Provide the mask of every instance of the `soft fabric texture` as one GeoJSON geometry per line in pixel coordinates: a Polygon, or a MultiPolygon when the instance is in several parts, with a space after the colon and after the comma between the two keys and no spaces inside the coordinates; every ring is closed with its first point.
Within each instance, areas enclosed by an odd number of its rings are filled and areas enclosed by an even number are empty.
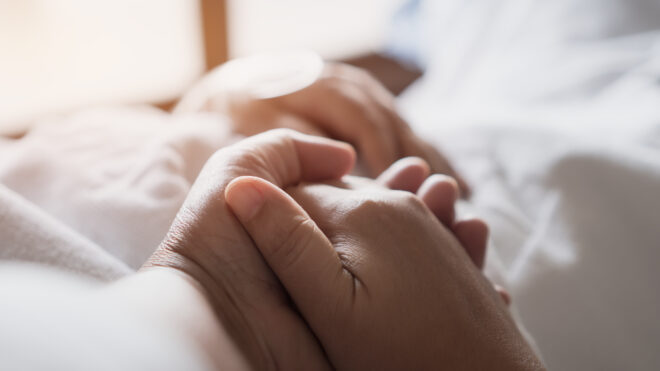
{"type": "Polygon", "coordinates": [[[426,75],[405,93],[399,104],[417,130],[445,150],[475,190],[470,210],[486,218],[492,229],[491,263],[499,259],[504,285],[509,288],[524,325],[534,338],[550,370],[654,370],[660,368],[660,356],[656,348],[660,341],[660,295],[657,287],[660,277],[656,264],[660,259],[660,46],[660,2],[653,0],[507,0],[435,1],[418,1],[419,48],[414,56],[427,68],[426,75]]]}
{"type": "Polygon", "coordinates": [[[170,115],[151,108],[124,108],[91,110],[38,123],[23,139],[0,139],[0,277],[0,295],[3,309],[0,318],[0,369],[28,369],[81,370],[175,369],[200,370],[210,369],[207,361],[194,346],[146,321],[139,321],[121,305],[98,300],[99,282],[112,282],[133,272],[140,267],[160,243],[206,159],[216,150],[236,140],[229,132],[222,116],[209,114],[170,115]]]}
{"type": "Polygon", "coordinates": [[[2,309],[0,317],[0,368],[4,370],[60,370],[64,371],[109,370],[211,370],[210,363],[195,345],[190,343],[170,329],[165,329],[147,319],[136,317],[129,304],[115,305],[99,295],[98,283],[88,282],[81,276],[76,277],[44,266],[21,263],[0,263],[0,297],[2,301],[2,309]]]}
{"type": "MultiPolygon", "coordinates": [[[[493,241],[486,270],[512,292],[514,303],[527,329],[533,335],[550,370],[652,370],[660,368],[660,320],[659,270],[654,266],[660,259],[660,12],[656,0],[464,1],[427,1],[418,1],[421,12],[415,26],[408,28],[420,36],[415,57],[429,70],[399,101],[406,115],[422,135],[444,149],[471,184],[475,195],[464,209],[488,219],[493,241]]],[[[109,282],[139,267],[160,242],[202,164],[213,151],[233,141],[221,116],[209,114],[171,116],[153,109],[135,108],[89,111],[39,123],[24,139],[0,141],[0,257],[4,260],[43,263],[109,282]]],[[[42,288],[30,278],[42,275],[31,270],[1,265],[3,297],[14,298],[11,321],[0,322],[0,327],[20,333],[20,321],[30,322],[35,310],[21,316],[21,305],[30,306],[35,300],[20,301],[24,289],[31,298],[40,296],[42,288]]],[[[63,290],[58,307],[48,319],[76,324],[75,316],[65,316],[70,283],[42,276],[47,288],[63,290]]],[[[15,342],[13,350],[29,343],[15,342]]],[[[10,343],[0,348],[10,353],[10,343]]]]}
{"type": "Polygon", "coordinates": [[[39,263],[45,265],[58,267],[73,273],[82,274],[92,278],[104,281],[110,281],[121,277],[131,272],[130,268],[103,249],[80,234],[55,219],[36,206],[0,184],[0,235],[2,239],[0,250],[0,260],[6,260],[39,263]]]}
{"type": "MultiPolygon", "coordinates": [[[[22,140],[0,140],[0,182],[15,193],[4,191],[0,196],[10,198],[1,204],[0,210],[18,205],[2,214],[6,220],[0,227],[8,229],[1,235],[15,236],[0,252],[6,258],[24,259],[30,256],[32,261],[45,261],[51,259],[43,254],[45,239],[57,240],[60,247],[69,242],[71,246],[85,245],[87,251],[107,251],[103,258],[113,266],[112,273],[100,273],[104,268],[94,268],[96,277],[111,278],[122,272],[139,268],[155,249],[163,238],[203,164],[213,152],[237,139],[230,134],[222,116],[209,114],[170,115],[150,108],[95,109],[38,123],[22,140]],[[33,229],[35,233],[26,235],[22,233],[33,229]]],[[[56,265],[83,264],[58,258],[56,265]]]]}

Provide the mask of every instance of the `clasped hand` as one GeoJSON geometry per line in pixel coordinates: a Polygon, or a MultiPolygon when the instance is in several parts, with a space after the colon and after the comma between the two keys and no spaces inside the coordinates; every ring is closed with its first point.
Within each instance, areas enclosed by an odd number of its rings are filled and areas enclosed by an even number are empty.
{"type": "Polygon", "coordinates": [[[454,222],[453,205],[459,192],[454,181],[445,176],[428,176],[428,165],[419,159],[404,159],[391,166],[376,182],[344,176],[352,168],[356,155],[350,145],[286,130],[277,130],[258,135],[216,152],[205,166],[162,244],[145,268],[172,270],[184,274],[200,288],[241,357],[256,369],[391,369],[414,368],[483,369],[532,369],[541,367],[509,316],[505,303],[478,269],[483,263],[487,228],[478,220],[454,222]]]}
{"type": "MultiPolygon", "coordinates": [[[[448,174],[456,179],[463,194],[469,194],[468,186],[454,170],[447,159],[435,148],[416,135],[396,110],[394,96],[366,71],[341,63],[326,63],[320,76],[312,85],[293,93],[270,99],[254,99],[240,95],[213,94],[215,84],[222,85],[222,81],[216,81],[213,71],[182,100],[187,102],[194,101],[193,108],[221,112],[229,116],[233,131],[246,136],[254,135],[277,128],[288,128],[307,134],[332,138],[350,143],[357,149],[367,174],[371,176],[377,176],[399,158],[413,156],[424,159],[435,173],[448,174]],[[201,88],[211,84],[207,90],[201,88]]],[[[187,110],[186,105],[176,108],[179,112],[187,110]]]]}

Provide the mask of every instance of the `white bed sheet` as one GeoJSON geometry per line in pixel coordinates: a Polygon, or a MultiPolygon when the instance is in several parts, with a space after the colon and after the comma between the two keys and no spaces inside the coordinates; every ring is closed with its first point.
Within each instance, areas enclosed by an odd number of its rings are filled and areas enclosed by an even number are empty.
{"type": "MultiPolygon", "coordinates": [[[[446,150],[476,191],[468,209],[485,217],[492,227],[492,245],[488,266],[489,272],[511,290],[518,313],[534,338],[550,370],[660,370],[660,320],[660,273],[656,266],[660,259],[660,34],[660,5],[656,0],[460,1],[423,1],[428,13],[439,12],[447,21],[429,18],[425,26],[428,73],[399,102],[416,129],[446,150]]],[[[158,244],[206,157],[216,149],[232,140],[217,117],[172,117],[153,111],[90,111],[37,126],[22,141],[1,141],[0,192],[0,227],[4,236],[22,236],[20,229],[36,231],[33,239],[7,239],[0,244],[1,259],[44,262],[104,280],[113,280],[139,266],[158,244]],[[78,261],[67,258],[77,254],[88,258],[78,261]],[[44,246],[54,246],[48,255],[44,246]]]]}
{"type": "Polygon", "coordinates": [[[553,370],[660,370],[660,268],[660,130],[660,1],[485,1],[423,1],[427,22],[424,26],[427,75],[400,98],[401,107],[416,129],[445,150],[476,191],[468,209],[486,218],[491,225],[492,241],[489,270],[511,290],[519,316],[536,342],[548,367],[553,370]]]}

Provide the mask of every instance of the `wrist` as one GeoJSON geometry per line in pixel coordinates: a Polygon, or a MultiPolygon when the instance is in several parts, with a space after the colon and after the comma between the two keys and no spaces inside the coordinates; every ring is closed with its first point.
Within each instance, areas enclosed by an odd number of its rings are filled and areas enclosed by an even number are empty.
{"type": "MultiPolygon", "coordinates": [[[[229,296],[232,289],[224,286],[222,278],[211,273],[200,263],[168,247],[161,246],[141,269],[139,274],[147,274],[155,272],[164,272],[171,277],[178,277],[178,280],[196,293],[198,299],[194,302],[183,302],[183,306],[187,309],[191,306],[199,306],[204,308],[207,328],[212,329],[219,334],[212,339],[207,339],[204,343],[226,346],[230,343],[232,349],[244,364],[256,369],[266,369],[268,364],[272,364],[272,356],[263,348],[263,343],[234,301],[236,299],[229,296]]],[[[215,359],[216,364],[227,365],[222,359],[215,359]]],[[[218,352],[215,346],[205,347],[212,352],[218,352]]],[[[235,369],[231,367],[227,369],[235,369]]]]}

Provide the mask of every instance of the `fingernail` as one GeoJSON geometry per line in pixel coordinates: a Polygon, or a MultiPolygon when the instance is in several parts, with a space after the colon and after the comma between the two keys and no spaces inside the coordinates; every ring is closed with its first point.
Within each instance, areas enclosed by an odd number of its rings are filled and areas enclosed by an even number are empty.
{"type": "Polygon", "coordinates": [[[242,220],[250,220],[259,212],[264,202],[264,198],[262,193],[258,189],[248,182],[242,182],[237,184],[233,183],[228,186],[225,196],[227,202],[235,214],[242,220]]]}
{"type": "Polygon", "coordinates": [[[453,177],[449,175],[443,174],[434,174],[430,176],[432,177],[438,182],[448,182],[452,184],[457,191],[459,187],[457,180],[453,177]]]}

